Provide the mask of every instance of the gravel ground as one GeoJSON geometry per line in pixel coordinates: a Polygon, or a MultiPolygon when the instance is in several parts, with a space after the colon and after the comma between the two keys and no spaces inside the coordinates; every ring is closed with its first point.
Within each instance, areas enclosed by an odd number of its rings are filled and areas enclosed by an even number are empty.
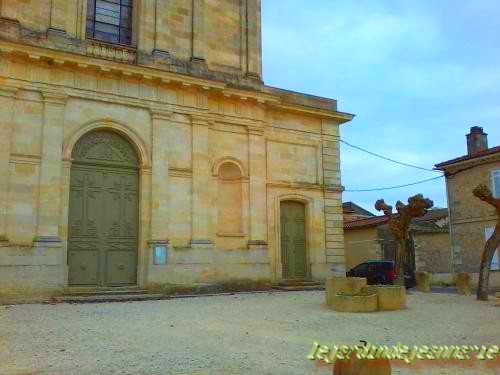
{"type": "MultiPolygon", "coordinates": [[[[336,313],[324,307],[324,292],[278,292],[272,293],[178,299],[163,301],[74,305],[69,304],[0,306],[0,374],[263,374],[332,374],[331,367],[305,359],[315,340],[323,344],[358,344],[360,339],[366,339],[375,344],[393,345],[399,342],[409,345],[438,344],[483,345],[500,344],[500,307],[494,306],[494,302],[476,302],[474,298],[448,294],[430,294],[414,293],[408,296],[408,310],[365,314],[336,313]]],[[[478,362],[462,368],[467,363],[455,362],[450,366],[428,361],[405,366],[393,361],[393,374],[500,374],[500,360],[496,361],[478,362]]]]}

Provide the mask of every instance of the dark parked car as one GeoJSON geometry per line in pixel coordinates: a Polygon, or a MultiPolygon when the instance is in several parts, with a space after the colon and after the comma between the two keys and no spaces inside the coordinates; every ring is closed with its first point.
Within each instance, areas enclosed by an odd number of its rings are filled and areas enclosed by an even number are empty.
{"type": "MultiPolygon", "coordinates": [[[[367,283],[370,285],[393,285],[396,277],[393,261],[366,261],[356,266],[346,273],[347,277],[363,277],[367,278],[367,283]]],[[[406,270],[404,278],[405,278],[405,285],[407,289],[413,288],[416,284],[414,273],[409,270],[406,270]]]]}

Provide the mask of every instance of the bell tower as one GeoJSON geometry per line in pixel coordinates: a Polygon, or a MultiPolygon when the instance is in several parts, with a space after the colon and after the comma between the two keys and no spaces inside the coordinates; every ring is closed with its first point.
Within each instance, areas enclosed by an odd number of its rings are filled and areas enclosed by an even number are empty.
{"type": "MultiPolygon", "coordinates": [[[[142,21],[146,38],[141,42],[140,38],[138,48],[143,62],[161,66],[166,66],[178,72],[196,75],[204,75],[221,80],[247,79],[260,83],[262,79],[261,36],[261,0],[194,0],[174,1],[150,0],[155,9],[144,9],[143,13],[153,13],[154,26],[150,24],[145,16],[142,21]],[[152,40],[146,37],[153,34],[152,40]],[[153,33],[146,33],[147,28],[153,33]]],[[[141,36],[141,29],[137,32],[141,36]]]]}

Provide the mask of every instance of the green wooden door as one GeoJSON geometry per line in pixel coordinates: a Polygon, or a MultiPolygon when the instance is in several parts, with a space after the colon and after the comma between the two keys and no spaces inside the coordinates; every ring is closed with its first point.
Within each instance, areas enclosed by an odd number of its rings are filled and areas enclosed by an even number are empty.
{"type": "Polygon", "coordinates": [[[283,278],[288,279],[299,278],[303,278],[307,277],[306,243],[305,228],[305,206],[298,202],[290,201],[286,201],[281,203],[280,213],[281,212],[280,224],[281,226],[281,245],[283,272],[283,278]]]}
{"type": "Polygon", "coordinates": [[[74,164],[72,166],[70,183],[68,260],[70,285],[110,286],[128,285],[136,283],[138,231],[138,201],[139,185],[137,156],[131,145],[124,139],[113,133],[98,131],[84,136],[77,144],[73,153],[74,164]]]}

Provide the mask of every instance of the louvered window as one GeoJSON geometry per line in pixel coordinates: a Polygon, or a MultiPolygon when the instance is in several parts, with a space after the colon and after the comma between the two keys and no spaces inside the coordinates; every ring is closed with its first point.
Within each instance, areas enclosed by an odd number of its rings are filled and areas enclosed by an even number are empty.
{"type": "MultiPolygon", "coordinates": [[[[490,270],[498,271],[500,270],[499,257],[500,248],[495,251],[492,261],[490,270]]],[[[485,241],[488,241],[491,236],[493,235],[494,229],[493,227],[489,228],[485,228],[485,241]]]]}
{"type": "Polygon", "coordinates": [[[498,170],[494,170],[492,173],[492,186],[493,194],[496,198],[500,198],[500,169],[498,170]]]}
{"type": "Polygon", "coordinates": [[[132,41],[132,20],[133,0],[89,0],[88,3],[86,32],[87,37],[107,42],[127,45],[131,45],[132,41]]]}

